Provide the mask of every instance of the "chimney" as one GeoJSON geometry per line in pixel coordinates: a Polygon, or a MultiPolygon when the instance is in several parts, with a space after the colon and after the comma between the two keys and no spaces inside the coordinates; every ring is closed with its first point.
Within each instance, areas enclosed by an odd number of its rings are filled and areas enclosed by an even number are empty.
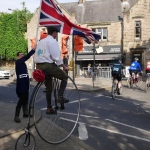
{"type": "Polygon", "coordinates": [[[85,4],[83,3],[87,0],[79,0],[78,3],[79,4],[85,4]]]}

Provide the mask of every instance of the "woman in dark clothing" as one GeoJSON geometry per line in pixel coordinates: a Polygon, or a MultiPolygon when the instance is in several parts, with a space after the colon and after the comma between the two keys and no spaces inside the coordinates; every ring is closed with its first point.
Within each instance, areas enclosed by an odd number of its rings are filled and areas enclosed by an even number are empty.
{"type": "Polygon", "coordinates": [[[20,111],[22,106],[23,113],[23,117],[28,117],[28,101],[29,85],[29,77],[27,67],[25,63],[35,52],[35,49],[32,49],[25,57],[24,54],[22,52],[18,52],[17,55],[18,59],[16,60],[15,67],[17,79],[16,86],[16,93],[19,98],[19,100],[16,107],[15,116],[14,120],[16,123],[20,123],[21,121],[19,117],[20,111]]]}

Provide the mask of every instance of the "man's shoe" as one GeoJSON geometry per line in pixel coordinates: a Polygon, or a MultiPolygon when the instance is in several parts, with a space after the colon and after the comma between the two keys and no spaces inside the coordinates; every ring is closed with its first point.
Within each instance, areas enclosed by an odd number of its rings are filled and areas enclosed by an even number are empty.
{"type": "Polygon", "coordinates": [[[55,114],[55,110],[54,112],[53,108],[47,108],[46,113],[47,114],[55,114]]]}
{"type": "Polygon", "coordinates": [[[69,99],[66,99],[66,98],[62,96],[58,96],[57,102],[60,103],[68,103],[69,101],[69,99]]]}
{"type": "Polygon", "coordinates": [[[16,123],[20,123],[21,121],[19,117],[20,116],[15,116],[14,120],[16,123]]]}

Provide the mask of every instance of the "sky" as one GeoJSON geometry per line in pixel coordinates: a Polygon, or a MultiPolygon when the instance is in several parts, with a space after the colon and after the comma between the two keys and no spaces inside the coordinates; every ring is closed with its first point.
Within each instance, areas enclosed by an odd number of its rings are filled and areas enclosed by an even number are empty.
{"type": "MultiPolygon", "coordinates": [[[[25,7],[26,5],[27,9],[33,13],[40,5],[41,0],[9,0],[9,3],[8,0],[0,0],[0,12],[9,12],[7,13],[11,12],[7,9],[9,8],[13,10],[14,9],[22,9],[22,4],[20,3],[25,2],[25,7]]],[[[78,2],[78,0],[56,0],[61,3],[70,2],[78,2]]]]}

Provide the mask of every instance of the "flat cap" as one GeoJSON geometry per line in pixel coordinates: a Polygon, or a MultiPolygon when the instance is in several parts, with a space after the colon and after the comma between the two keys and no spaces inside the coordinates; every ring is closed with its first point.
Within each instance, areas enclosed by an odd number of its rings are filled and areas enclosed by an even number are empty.
{"type": "Polygon", "coordinates": [[[60,32],[57,27],[53,26],[48,26],[47,28],[48,32],[56,32],[54,31],[59,32],[60,32]]]}

